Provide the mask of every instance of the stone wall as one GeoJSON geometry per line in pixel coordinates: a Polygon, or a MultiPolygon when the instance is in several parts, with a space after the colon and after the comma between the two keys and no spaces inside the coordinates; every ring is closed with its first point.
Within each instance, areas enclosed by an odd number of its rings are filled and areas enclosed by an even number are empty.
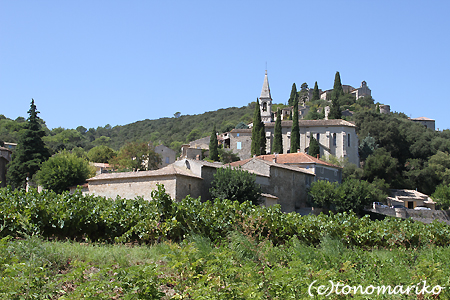
{"type": "Polygon", "coordinates": [[[385,208],[377,207],[374,209],[369,209],[369,211],[384,215],[395,217],[404,218],[402,219],[410,218],[416,221],[419,221],[425,223],[430,223],[435,220],[441,221],[446,223],[450,225],[450,211],[436,210],[418,210],[402,208],[385,208]]]}

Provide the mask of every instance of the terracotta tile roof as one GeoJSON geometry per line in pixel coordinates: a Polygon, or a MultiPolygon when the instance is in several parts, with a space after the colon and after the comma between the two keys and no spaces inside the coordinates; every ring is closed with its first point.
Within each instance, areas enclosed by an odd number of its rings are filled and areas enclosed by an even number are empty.
{"type": "Polygon", "coordinates": [[[297,167],[290,166],[286,164],[276,163],[272,161],[264,160],[257,157],[255,158],[250,158],[248,159],[235,162],[229,164],[230,166],[235,167],[242,166],[254,159],[261,161],[270,166],[286,169],[311,175],[316,175],[310,170],[308,170],[297,167]]]}
{"type": "MultiPolygon", "coordinates": [[[[299,126],[302,127],[308,127],[325,126],[329,127],[334,126],[341,126],[356,127],[356,125],[351,122],[345,120],[337,119],[334,119],[330,120],[299,120],[299,126]]],[[[287,120],[281,122],[282,127],[292,127],[292,120],[287,120]]],[[[275,126],[275,122],[269,122],[264,124],[267,127],[273,127],[275,126]]]]}
{"type": "Polygon", "coordinates": [[[337,168],[342,168],[338,166],[321,160],[307,154],[305,153],[299,152],[297,153],[280,154],[274,155],[276,154],[258,156],[257,158],[264,160],[273,162],[273,161],[276,155],[276,162],[280,164],[298,164],[313,163],[332,167],[337,168]]]}
{"type": "Polygon", "coordinates": [[[157,170],[146,171],[130,172],[126,172],[108,173],[100,174],[94,177],[86,180],[89,181],[103,180],[133,178],[146,177],[162,176],[179,175],[197,178],[202,179],[200,176],[194,175],[191,171],[173,166],[174,165],[169,165],[165,167],[157,170]]]}

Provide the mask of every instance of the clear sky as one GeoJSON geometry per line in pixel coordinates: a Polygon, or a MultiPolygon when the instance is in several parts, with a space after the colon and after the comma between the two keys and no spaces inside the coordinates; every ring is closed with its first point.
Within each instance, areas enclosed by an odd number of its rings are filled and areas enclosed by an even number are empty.
{"type": "Polygon", "coordinates": [[[68,128],[125,125],[139,120],[172,117],[176,111],[191,115],[233,106],[242,107],[260,96],[266,64],[274,103],[287,103],[293,82],[299,87],[304,81],[312,88],[317,80],[320,89],[332,89],[336,70],[340,72],[342,83],[358,88],[365,79],[375,101],[391,105],[391,111],[403,112],[412,117],[425,116],[436,120],[436,129],[450,129],[449,81],[450,63],[450,1],[195,1],[20,1],[0,0],[0,113],[10,118],[26,117],[32,97],[49,128],[61,127],[68,128]]]}

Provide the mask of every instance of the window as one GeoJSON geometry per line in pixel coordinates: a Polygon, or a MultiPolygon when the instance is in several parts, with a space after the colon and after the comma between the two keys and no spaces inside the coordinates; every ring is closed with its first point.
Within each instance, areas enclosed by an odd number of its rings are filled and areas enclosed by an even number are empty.
{"type": "Polygon", "coordinates": [[[241,149],[241,142],[237,142],[237,149],[241,149]]]}
{"type": "Polygon", "coordinates": [[[351,143],[350,134],[348,134],[348,147],[350,147],[351,143]]]}
{"type": "Polygon", "coordinates": [[[336,133],[334,133],[333,136],[333,146],[336,146],[336,133]]]}
{"type": "Polygon", "coordinates": [[[237,137],[239,137],[239,133],[237,133],[237,137]]]}
{"type": "Polygon", "coordinates": [[[262,109],[264,112],[267,111],[267,103],[265,102],[264,101],[262,109]]]}
{"type": "Polygon", "coordinates": [[[170,163],[170,161],[169,157],[166,157],[165,159],[165,163],[168,164],[170,163]]]}
{"type": "Polygon", "coordinates": [[[317,133],[316,135],[316,139],[319,143],[320,139],[320,133],[317,133]]]}

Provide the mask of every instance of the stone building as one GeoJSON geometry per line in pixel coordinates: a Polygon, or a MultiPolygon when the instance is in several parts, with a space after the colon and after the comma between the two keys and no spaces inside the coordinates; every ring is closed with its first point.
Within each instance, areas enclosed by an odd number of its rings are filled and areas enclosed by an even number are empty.
{"type": "Polygon", "coordinates": [[[336,182],[340,184],[342,180],[342,168],[340,167],[311,156],[305,153],[297,152],[298,153],[277,154],[263,155],[256,157],[266,161],[270,161],[294,167],[297,167],[308,170],[315,174],[315,180],[325,180],[331,182],[336,182]]]}
{"type": "MultiPolygon", "coordinates": [[[[309,143],[311,134],[319,143],[320,147],[320,157],[327,157],[331,154],[339,158],[348,158],[349,162],[359,165],[358,143],[359,143],[356,133],[356,127],[353,123],[343,120],[335,119],[333,120],[299,120],[300,134],[300,152],[308,153],[309,147],[309,143]]],[[[242,159],[251,158],[250,150],[251,144],[251,129],[235,129],[230,132],[230,149],[242,159]]],[[[292,121],[281,121],[282,133],[283,153],[289,153],[290,149],[290,144],[292,121]]],[[[275,122],[265,123],[266,139],[266,153],[272,153],[275,122]]]]}
{"type": "Polygon", "coordinates": [[[315,176],[312,171],[296,167],[256,158],[250,158],[248,159],[231,163],[230,166],[239,167],[256,175],[256,183],[260,184],[262,192],[265,194],[266,199],[268,198],[277,199],[277,204],[280,204],[282,212],[292,212],[307,206],[307,190],[313,181],[315,176]]]}
{"type": "Polygon", "coordinates": [[[158,168],[161,168],[166,166],[175,162],[176,158],[176,152],[170,148],[166,146],[162,145],[159,145],[154,148],[155,152],[160,155],[161,159],[161,163],[158,166],[158,168]]]}
{"type": "MultiPolygon", "coordinates": [[[[347,94],[351,94],[355,96],[355,99],[359,99],[359,98],[367,96],[371,96],[371,91],[368,87],[366,81],[362,81],[361,85],[359,88],[355,88],[349,85],[342,85],[343,91],[343,92],[347,94]]],[[[328,90],[324,91],[320,94],[320,99],[325,100],[330,100],[333,89],[328,90]]]]}
{"type": "Polygon", "coordinates": [[[11,155],[12,151],[8,148],[2,147],[0,147],[0,187],[6,187],[6,167],[7,163],[11,161],[11,155]]]}
{"type": "Polygon", "coordinates": [[[435,130],[435,121],[436,120],[425,117],[418,117],[420,118],[416,118],[410,119],[411,121],[422,124],[423,125],[427,128],[434,130],[435,130]]]}

